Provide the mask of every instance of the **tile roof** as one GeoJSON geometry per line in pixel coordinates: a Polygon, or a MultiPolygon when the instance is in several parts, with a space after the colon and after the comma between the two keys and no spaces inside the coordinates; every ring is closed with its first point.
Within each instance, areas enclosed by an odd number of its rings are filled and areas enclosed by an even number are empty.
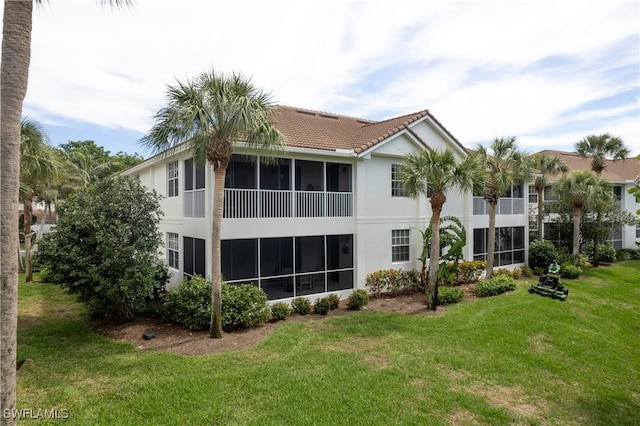
{"type": "MultiPolygon", "coordinates": [[[[609,181],[633,181],[636,177],[640,175],[640,161],[635,158],[629,158],[622,160],[615,160],[605,159],[605,168],[602,173],[602,178],[609,181]]],[[[545,154],[563,159],[570,170],[591,170],[591,158],[580,157],[577,153],[552,150],[543,150],[538,153],[545,154]]]]}
{"type": "Polygon", "coordinates": [[[426,110],[417,112],[381,121],[376,121],[287,106],[277,105],[275,111],[274,124],[285,137],[288,146],[334,151],[338,149],[352,150],[356,153],[360,153],[402,131],[409,128],[410,124],[427,116],[439,125],[443,131],[457,143],[460,143],[426,110]]]}

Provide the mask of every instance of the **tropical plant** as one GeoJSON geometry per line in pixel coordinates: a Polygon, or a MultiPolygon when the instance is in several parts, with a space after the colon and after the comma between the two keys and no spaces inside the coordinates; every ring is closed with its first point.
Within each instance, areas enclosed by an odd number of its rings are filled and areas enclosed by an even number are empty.
{"type": "MultiPolygon", "coordinates": [[[[17,301],[18,269],[18,253],[15,249],[15,243],[18,238],[18,218],[16,214],[16,207],[19,196],[20,133],[23,104],[27,89],[31,49],[33,3],[41,4],[43,0],[27,1],[5,1],[3,13],[2,46],[2,57],[0,61],[0,156],[2,163],[0,174],[0,215],[2,219],[0,245],[0,280],[2,284],[0,292],[0,346],[3,352],[0,361],[0,412],[15,409],[16,405],[17,301]]],[[[1,423],[8,425],[15,425],[15,416],[2,416],[1,423]]],[[[105,0],[104,3],[119,4],[129,4],[130,0],[105,0]]]]}
{"type": "Polygon", "coordinates": [[[524,152],[518,149],[516,137],[495,138],[488,148],[480,145],[475,152],[475,156],[479,157],[480,161],[486,168],[486,178],[483,195],[489,206],[489,223],[487,249],[487,264],[486,279],[492,278],[495,248],[495,219],[497,206],[501,195],[510,190],[513,185],[528,181],[531,175],[531,160],[524,152]]]}
{"type": "Polygon", "coordinates": [[[21,123],[20,168],[20,199],[23,203],[24,219],[23,223],[25,260],[25,281],[30,283],[33,279],[31,253],[31,228],[33,221],[33,202],[47,182],[56,179],[59,169],[53,150],[47,143],[47,136],[38,122],[24,118],[21,123]]]}
{"type": "Polygon", "coordinates": [[[625,147],[624,142],[620,138],[612,136],[607,133],[599,135],[591,135],[576,143],[575,147],[577,152],[580,156],[592,159],[591,165],[591,169],[596,175],[601,176],[602,171],[606,169],[605,159],[609,158],[616,159],[625,159],[630,153],[629,149],[625,147]]]}
{"type": "Polygon", "coordinates": [[[167,105],[156,113],[154,126],[140,142],[155,152],[173,153],[178,145],[185,143],[196,161],[202,163],[207,161],[213,167],[214,181],[211,266],[212,286],[212,314],[210,336],[216,338],[222,337],[221,298],[221,231],[224,197],[224,185],[227,167],[231,160],[234,142],[245,142],[261,150],[265,158],[272,158],[283,149],[284,139],[272,122],[272,101],[270,95],[257,88],[249,79],[238,73],[227,75],[212,71],[200,73],[195,79],[168,87],[167,105]]]}
{"type": "Polygon", "coordinates": [[[543,153],[532,155],[532,167],[535,171],[533,185],[537,194],[537,221],[538,239],[543,241],[543,217],[544,213],[543,204],[543,195],[544,189],[547,184],[547,175],[554,175],[567,173],[569,169],[565,162],[561,158],[548,155],[543,153]]]}
{"type": "Polygon", "coordinates": [[[446,193],[451,190],[456,189],[462,192],[480,189],[484,178],[484,170],[477,157],[463,155],[461,159],[449,149],[442,151],[430,150],[411,153],[406,156],[401,168],[400,177],[406,192],[409,197],[429,196],[432,212],[430,223],[431,230],[428,277],[425,276],[424,260],[421,275],[421,280],[426,290],[427,298],[427,308],[431,310],[437,310],[438,273],[440,258],[440,218],[443,206],[446,201],[446,193]]]}
{"type": "Polygon", "coordinates": [[[580,225],[581,219],[584,211],[593,200],[594,187],[602,185],[602,180],[590,171],[576,171],[559,179],[552,189],[559,194],[561,200],[565,200],[571,207],[573,211],[573,230],[572,253],[576,257],[580,249],[580,238],[581,240],[580,225]]]}
{"type": "MultiPolygon", "coordinates": [[[[446,216],[441,218],[439,230],[440,234],[440,254],[446,248],[446,252],[440,255],[438,270],[438,284],[443,283],[454,283],[458,274],[458,263],[463,257],[463,250],[467,240],[466,235],[466,231],[460,219],[454,216],[446,216]]],[[[419,258],[422,266],[422,270],[425,270],[429,258],[432,232],[432,225],[431,222],[425,231],[419,230],[421,234],[423,243],[421,254],[419,258]]]]}

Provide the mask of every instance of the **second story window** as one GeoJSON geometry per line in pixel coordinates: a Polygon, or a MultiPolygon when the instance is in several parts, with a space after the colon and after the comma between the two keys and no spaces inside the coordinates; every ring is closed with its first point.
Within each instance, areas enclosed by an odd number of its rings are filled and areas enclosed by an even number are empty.
{"type": "Polygon", "coordinates": [[[178,196],[179,188],[178,161],[174,161],[167,163],[167,174],[168,186],[167,191],[168,197],[174,197],[178,196]]]}
{"type": "Polygon", "coordinates": [[[184,199],[184,217],[202,218],[205,217],[205,167],[204,163],[197,162],[193,159],[189,159],[184,161],[184,199]]]}
{"type": "Polygon", "coordinates": [[[405,194],[404,188],[400,179],[400,174],[401,164],[391,164],[391,193],[392,197],[406,197],[406,192],[405,194]]]}

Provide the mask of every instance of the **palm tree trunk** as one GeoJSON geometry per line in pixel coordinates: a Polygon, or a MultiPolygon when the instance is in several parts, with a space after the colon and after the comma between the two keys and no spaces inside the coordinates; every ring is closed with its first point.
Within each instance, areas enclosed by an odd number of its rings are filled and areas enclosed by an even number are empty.
{"type": "Polygon", "coordinates": [[[226,167],[219,167],[214,169],[214,199],[212,229],[212,252],[211,256],[212,274],[212,312],[210,330],[210,337],[215,338],[222,338],[221,286],[222,282],[221,265],[221,230],[223,214],[224,200],[224,187],[226,172],[226,167]]]}
{"type": "MultiPolygon", "coordinates": [[[[4,7],[0,91],[0,157],[2,161],[0,173],[0,390],[0,413],[16,408],[16,360],[17,338],[17,305],[18,261],[14,243],[18,240],[18,197],[21,121],[22,107],[27,87],[30,57],[33,1],[4,1],[4,7]]],[[[0,425],[13,425],[17,419],[0,415],[0,425]]]]}
{"type": "Polygon", "coordinates": [[[573,240],[572,255],[576,257],[579,255],[580,229],[581,214],[582,213],[581,208],[574,208],[573,227],[573,240]]]}
{"type": "Polygon", "coordinates": [[[537,198],[538,214],[537,219],[538,233],[538,237],[541,242],[544,238],[543,225],[543,189],[536,188],[537,194],[537,198]]]}
{"type": "Polygon", "coordinates": [[[489,279],[492,277],[494,263],[495,247],[495,222],[497,203],[489,202],[489,227],[488,231],[487,254],[487,261],[486,278],[489,279]]]}
{"type": "Polygon", "coordinates": [[[592,264],[593,267],[599,267],[599,248],[601,225],[601,220],[602,220],[600,211],[598,212],[596,218],[596,230],[594,240],[593,239],[594,244],[594,248],[592,264]]]}
{"type": "Polygon", "coordinates": [[[32,228],[33,214],[32,199],[28,197],[24,199],[24,232],[25,268],[25,282],[32,282],[33,278],[32,274],[31,251],[31,232],[32,228]]]}
{"type": "Polygon", "coordinates": [[[428,280],[426,288],[427,306],[428,310],[437,311],[438,278],[440,251],[440,240],[439,236],[440,220],[442,205],[438,205],[434,206],[432,194],[432,213],[431,222],[432,230],[429,265],[428,280]]]}

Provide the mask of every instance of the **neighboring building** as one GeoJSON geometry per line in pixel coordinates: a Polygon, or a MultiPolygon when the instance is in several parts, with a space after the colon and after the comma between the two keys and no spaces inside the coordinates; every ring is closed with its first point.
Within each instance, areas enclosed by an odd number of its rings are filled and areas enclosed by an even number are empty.
{"type": "MultiPolygon", "coordinates": [[[[629,188],[635,185],[634,181],[640,175],[640,161],[634,157],[623,160],[605,160],[605,168],[600,176],[611,183],[617,202],[621,209],[636,214],[640,206],[634,195],[628,193],[629,188]]],[[[640,224],[624,226],[612,233],[607,242],[616,249],[627,248],[637,248],[636,242],[640,242],[640,224]]],[[[577,153],[551,150],[545,150],[538,153],[560,158],[568,165],[570,171],[580,170],[585,171],[591,170],[591,158],[580,157],[577,153]]],[[[555,240],[553,221],[543,222],[545,239],[555,240]]],[[[544,201],[554,200],[552,186],[558,178],[549,178],[550,185],[545,188],[543,196],[544,201]]],[[[537,195],[531,186],[529,197],[531,211],[537,211],[537,195]]]]}
{"type": "MultiPolygon", "coordinates": [[[[259,154],[240,142],[234,145],[234,156],[227,170],[222,238],[222,270],[225,281],[232,283],[252,282],[264,289],[271,301],[302,296],[316,297],[332,291],[346,297],[354,288],[364,288],[366,274],[382,269],[418,269],[422,241],[419,231],[427,227],[432,214],[427,198],[413,199],[405,196],[397,172],[405,154],[417,150],[450,148],[461,158],[467,155],[465,148],[426,110],[380,122],[278,105],[275,124],[286,139],[286,152],[276,164],[269,165],[259,162],[259,154]]],[[[210,270],[213,176],[211,166],[196,164],[184,148],[169,156],[155,156],[125,171],[164,196],[161,207],[165,215],[160,225],[165,240],[164,257],[173,275],[170,285],[176,285],[182,277],[195,274],[208,275],[210,270]]],[[[496,266],[525,264],[528,241],[526,201],[527,185],[515,186],[500,202],[498,219],[496,266]]],[[[465,259],[486,258],[488,218],[485,201],[456,191],[448,194],[442,215],[458,216],[466,228],[468,239],[464,254],[465,259]]]]}

